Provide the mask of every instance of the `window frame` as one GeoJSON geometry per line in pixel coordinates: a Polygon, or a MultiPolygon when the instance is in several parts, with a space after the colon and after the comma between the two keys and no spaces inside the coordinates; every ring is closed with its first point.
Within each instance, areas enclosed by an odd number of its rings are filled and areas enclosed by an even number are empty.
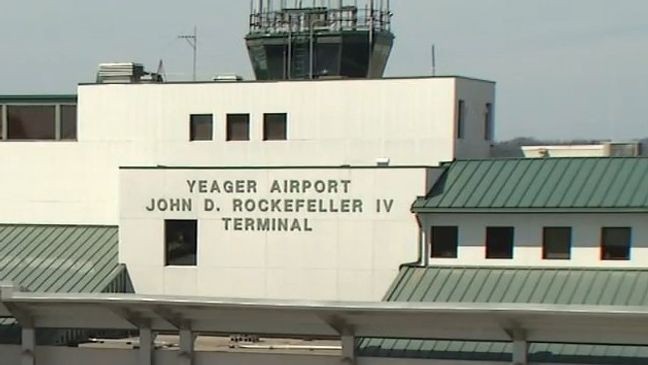
{"type": "MultiPolygon", "coordinates": [[[[196,267],[198,263],[198,219],[165,219],[163,224],[164,226],[164,236],[163,240],[164,246],[164,267],[196,267]],[[193,259],[193,263],[183,263],[171,262],[171,257],[170,253],[171,251],[169,247],[170,239],[169,235],[170,235],[169,225],[173,223],[181,223],[193,223],[192,232],[194,240],[193,245],[193,251],[194,256],[193,259]]],[[[180,258],[175,258],[176,261],[180,258]]]]}
{"type": "Polygon", "coordinates": [[[36,102],[32,103],[26,102],[15,102],[10,102],[0,103],[0,143],[43,142],[78,142],[78,136],[79,124],[78,121],[78,103],[70,102],[36,102]],[[9,107],[28,107],[30,106],[39,107],[54,107],[54,139],[27,138],[23,139],[19,139],[9,138],[9,107]],[[74,138],[62,138],[62,108],[71,106],[76,108],[75,125],[75,133],[74,138]]]}
{"type": "Polygon", "coordinates": [[[199,142],[214,141],[214,117],[213,113],[197,113],[189,115],[189,142],[199,142]],[[194,127],[194,121],[198,122],[200,120],[194,120],[194,117],[209,117],[209,135],[207,139],[200,138],[196,138],[196,135],[194,133],[195,128],[194,127]]]}
{"type": "Polygon", "coordinates": [[[250,141],[251,123],[251,117],[249,113],[227,113],[226,116],[225,128],[226,128],[225,134],[227,142],[241,142],[250,141]],[[236,138],[232,138],[231,134],[230,117],[239,117],[242,116],[247,116],[247,138],[243,139],[236,138]]]}
{"type": "Polygon", "coordinates": [[[605,227],[601,227],[600,234],[600,261],[630,261],[632,253],[632,246],[633,236],[632,227],[628,226],[609,226],[605,227]],[[627,247],[625,247],[626,253],[625,257],[606,257],[606,246],[614,246],[612,245],[606,245],[605,240],[606,236],[605,232],[611,230],[623,230],[627,232],[627,247]]]}
{"type": "Polygon", "coordinates": [[[571,255],[573,244],[573,228],[570,226],[544,226],[542,233],[542,260],[571,260],[571,255]],[[547,243],[548,234],[547,234],[549,230],[567,230],[568,238],[567,257],[549,257],[548,246],[548,241],[547,243]]]}
{"type": "Polygon", "coordinates": [[[514,259],[515,249],[515,227],[511,226],[486,226],[485,252],[485,258],[489,260],[495,260],[499,259],[504,260],[510,260],[514,259]],[[492,245],[496,244],[495,242],[491,242],[491,239],[488,239],[492,236],[488,233],[495,230],[505,230],[511,232],[510,239],[510,255],[505,256],[503,255],[499,256],[495,256],[491,254],[492,249],[490,249],[492,245]]]}
{"type": "Polygon", "coordinates": [[[263,141],[283,141],[288,140],[288,113],[263,113],[263,141]],[[283,138],[268,138],[268,125],[269,121],[267,118],[271,116],[283,116],[283,138]]]}
{"type": "MultiPolygon", "coordinates": [[[[459,251],[459,226],[431,226],[430,229],[429,248],[430,246],[430,258],[435,259],[457,259],[459,251]],[[454,255],[435,255],[435,233],[435,229],[444,230],[453,230],[454,240],[454,245],[453,249],[454,251],[454,255]]],[[[453,250],[448,251],[436,251],[437,252],[449,252],[453,250]]]]}

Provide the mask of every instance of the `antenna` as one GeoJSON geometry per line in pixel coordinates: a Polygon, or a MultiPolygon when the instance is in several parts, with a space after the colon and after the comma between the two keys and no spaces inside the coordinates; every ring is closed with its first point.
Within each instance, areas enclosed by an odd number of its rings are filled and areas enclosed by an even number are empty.
{"type": "Polygon", "coordinates": [[[179,35],[178,38],[181,39],[185,39],[190,46],[192,47],[193,51],[193,81],[196,81],[196,76],[197,54],[198,43],[197,32],[197,28],[198,27],[194,26],[194,31],[192,35],[179,35]]]}

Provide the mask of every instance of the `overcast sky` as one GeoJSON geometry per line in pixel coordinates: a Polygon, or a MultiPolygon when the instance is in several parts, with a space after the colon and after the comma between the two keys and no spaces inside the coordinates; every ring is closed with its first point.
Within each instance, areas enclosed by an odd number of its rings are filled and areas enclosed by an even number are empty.
{"type": "MultiPolygon", "coordinates": [[[[431,43],[437,44],[437,74],[463,75],[497,81],[497,140],[521,136],[565,139],[574,138],[598,138],[629,139],[648,136],[648,0],[392,0],[394,31],[397,37],[387,71],[388,76],[425,75],[431,72],[431,43]]],[[[0,94],[47,93],[75,93],[76,83],[94,81],[97,63],[113,61],[137,61],[154,70],[163,58],[168,76],[174,79],[191,78],[191,48],[176,36],[191,31],[196,24],[199,35],[198,76],[205,79],[217,73],[236,73],[248,78],[252,77],[243,38],[247,30],[248,0],[108,0],[3,0],[0,15],[0,94]]]]}

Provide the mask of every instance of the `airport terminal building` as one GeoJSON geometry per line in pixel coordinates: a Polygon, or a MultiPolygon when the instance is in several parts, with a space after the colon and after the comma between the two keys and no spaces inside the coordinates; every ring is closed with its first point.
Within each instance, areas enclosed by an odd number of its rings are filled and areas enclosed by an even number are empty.
{"type": "Polygon", "coordinates": [[[393,39],[389,3],[370,1],[366,10],[342,2],[336,7],[273,7],[265,0],[254,4],[246,41],[257,80],[226,79],[191,82],[166,82],[134,63],[101,64],[96,83],[80,84],[75,95],[0,95],[0,278],[3,282],[0,305],[0,356],[15,364],[207,364],[211,363],[262,364],[642,364],[648,361],[648,263],[643,255],[648,246],[648,158],[608,157],[493,159],[489,155],[495,128],[495,86],[493,82],[459,76],[382,78],[393,39]],[[202,348],[201,336],[226,336],[232,334],[306,340],[307,344],[260,345],[202,348]],[[136,337],[122,348],[83,346],[91,337],[136,337]],[[175,335],[177,344],[166,349],[155,339],[175,335]]]}

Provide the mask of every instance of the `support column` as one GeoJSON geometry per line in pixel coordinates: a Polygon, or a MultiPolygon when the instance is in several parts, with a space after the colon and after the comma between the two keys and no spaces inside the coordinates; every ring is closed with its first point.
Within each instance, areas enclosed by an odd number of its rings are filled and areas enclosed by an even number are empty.
{"type": "Polygon", "coordinates": [[[153,365],[154,338],[153,333],[149,325],[146,327],[140,327],[139,330],[140,343],[139,354],[139,365],[153,365]]]}
{"type": "Polygon", "coordinates": [[[356,365],[355,346],[355,336],[351,333],[343,333],[341,337],[342,351],[342,358],[341,363],[345,365],[356,365]]]}
{"type": "Polygon", "coordinates": [[[513,365],[528,365],[528,343],[524,331],[519,330],[515,330],[513,333],[513,365]]]}
{"type": "Polygon", "coordinates": [[[193,360],[195,337],[193,333],[190,329],[182,329],[179,331],[180,341],[180,348],[178,364],[181,365],[193,365],[193,360]]]}
{"type": "Polygon", "coordinates": [[[23,327],[21,335],[21,345],[22,349],[21,356],[21,365],[36,365],[35,354],[36,340],[35,333],[35,329],[30,327],[23,327]]]}

